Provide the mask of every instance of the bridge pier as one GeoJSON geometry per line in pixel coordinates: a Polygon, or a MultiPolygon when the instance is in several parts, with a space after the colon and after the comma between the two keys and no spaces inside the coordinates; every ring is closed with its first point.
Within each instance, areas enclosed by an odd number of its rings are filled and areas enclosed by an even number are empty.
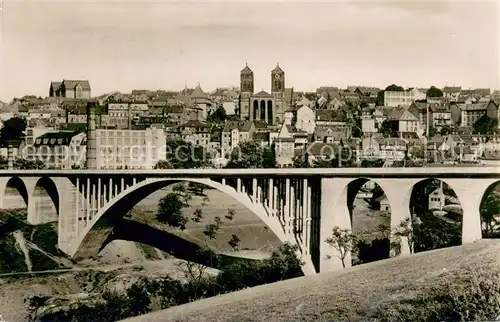
{"type": "MultiPolygon", "coordinates": [[[[333,228],[337,226],[341,229],[346,229],[352,232],[352,225],[348,205],[348,186],[352,179],[344,178],[323,178],[321,181],[321,202],[320,233],[319,248],[320,260],[319,271],[321,273],[338,270],[343,268],[340,251],[334,247],[330,246],[326,241],[327,238],[331,237],[333,228]]],[[[350,251],[344,258],[345,267],[350,267],[352,263],[350,251]]]]}
{"type": "Polygon", "coordinates": [[[58,239],[58,248],[63,252],[67,254],[71,253],[72,248],[76,247],[76,243],[79,234],[78,209],[77,203],[78,199],[77,197],[79,193],[78,189],[72,181],[67,178],[59,178],[57,184],[61,201],[59,206],[58,239]]]}
{"type": "Polygon", "coordinates": [[[398,228],[404,221],[409,219],[407,228],[412,229],[412,217],[410,209],[410,205],[411,197],[414,185],[420,180],[418,179],[412,179],[394,178],[392,179],[380,179],[376,181],[384,192],[390,204],[390,241],[391,245],[390,254],[391,257],[398,256],[410,255],[414,251],[410,247],[408,237],[399,237],[394,236],[394,230],[398,228]],[[399,243],[398,251],[392,247],[399,243]]]}

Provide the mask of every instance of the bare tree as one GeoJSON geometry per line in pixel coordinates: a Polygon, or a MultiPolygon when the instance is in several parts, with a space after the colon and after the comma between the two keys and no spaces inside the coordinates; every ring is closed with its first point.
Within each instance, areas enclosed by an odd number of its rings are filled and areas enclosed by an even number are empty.
{"type": "Polygon", "coordinates": [[[346,267],[345,260],[348,254],[354,250],[357,238],[352,232],[351,230],[347,229],[342,229],[336,225],[332,231],[332,236],[326,239],[325,242],[336,249],[340,255],[337,255],[340,259],[344,268],[346,267]]]}

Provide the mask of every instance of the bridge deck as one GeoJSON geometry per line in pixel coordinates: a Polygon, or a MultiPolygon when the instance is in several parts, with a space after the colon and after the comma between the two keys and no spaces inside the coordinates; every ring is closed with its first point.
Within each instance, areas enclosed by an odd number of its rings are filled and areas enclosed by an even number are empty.
{"type": "Polygon", "coordinates": [[[323,168],[291,169],[287,168],[271,169],[179,169],[157,170],[0,170],[0,177],[11,176],[34,176],[38,177],[43,176],[57,177],[78,176],[121,176],[132,175],[152,177],[218,177],[222,178],[233,177],[272,177],[289,176],[308,177],[312,176],[329,177],[369,177],[373,178],[382,177],[423,177],[433,177],[438,176],[444,178],[448,177],[453,178],[500,178],[500,167],[472,166],[457,166],[455,167],[419,167],[411,168],[407,167],[401,168],[323,168]]]}

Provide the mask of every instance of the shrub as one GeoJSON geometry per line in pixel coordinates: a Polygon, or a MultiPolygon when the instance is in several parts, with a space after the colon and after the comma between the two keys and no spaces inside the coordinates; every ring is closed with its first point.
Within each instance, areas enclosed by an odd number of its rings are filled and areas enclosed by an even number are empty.
{"type": "Polygon", "coordinates": [[[372,318],[393,321],[493,321],[500,313],[500,271],[493,271],[486,269],[480,270],[469,268],[450,272],[441,277],[439,282],[434,282],[418,291],[416,296],[410,299],[399,301],[396,305],[392,304],[391,307],[383,307],[378,309],[372,318]]]}

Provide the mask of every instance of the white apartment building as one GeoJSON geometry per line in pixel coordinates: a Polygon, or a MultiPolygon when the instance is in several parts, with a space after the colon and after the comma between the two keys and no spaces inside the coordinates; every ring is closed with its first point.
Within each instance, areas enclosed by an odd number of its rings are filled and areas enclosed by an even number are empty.
{"type": "Polygon", "coordinates": [[[415,88],[404,91],[384,91],[384,105],[388,107],[409,106],[416,100],[422,100],[426,99],[426,94],[422,92],[415,88]]]}
{"type": "Polygon", "coordinates": [[[41,160],[48,168],[57,169],[71,169],[75,167],[84,167],[86,160],[86,135],[84,132],[72,131],[58,131],[56,132],[47,132],[37,137],[32,145],[26,146],[25,153],[28,160],[41,160]]]}
{"type": "Polygon", "coordinates": [[[97,162],[98,169],[153,169],[157,162],[166,158],[166,136],[163,129],[149,128],[145,130],[105,129],[96,130],[97,162]]]}

